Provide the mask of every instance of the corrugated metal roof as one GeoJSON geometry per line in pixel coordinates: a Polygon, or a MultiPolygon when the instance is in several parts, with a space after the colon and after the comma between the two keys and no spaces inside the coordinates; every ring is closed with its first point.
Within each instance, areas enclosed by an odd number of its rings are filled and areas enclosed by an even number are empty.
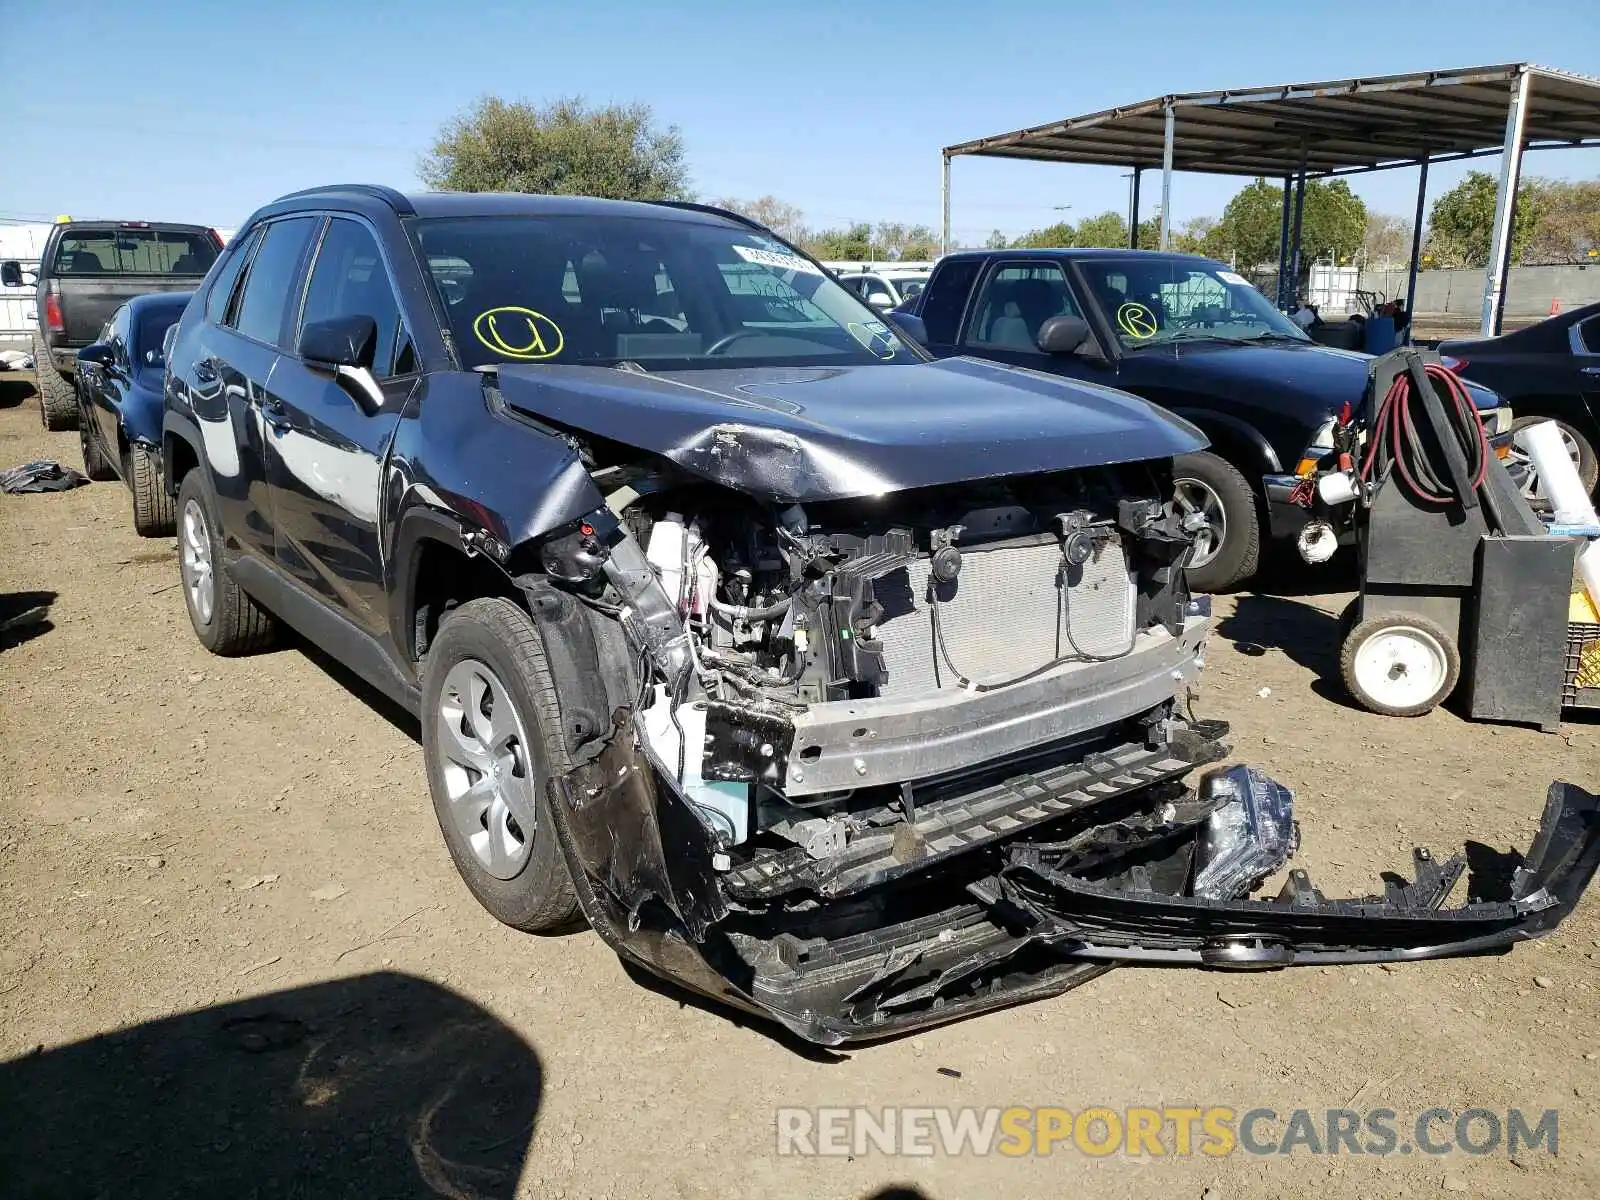
{"type": "Polygon", "coordinates": [[[1435,161],[1501,152],[1511,92],[1520,74],[1530,75],[1526,130],[1527,148],[1600,145],[1600,79],[1520,63],[1399,75],[1162,96],[1144,102],[952,145],[944,150],[945,156],[975,155],[1152,169],[1162,164],[1166,110],[1175,110],[1174,170],[1193,172],[1281,177],[1297,174],[1303,160],[1308,175],[1344,174],[1413,164],[1425,157],[1435,161]]]}

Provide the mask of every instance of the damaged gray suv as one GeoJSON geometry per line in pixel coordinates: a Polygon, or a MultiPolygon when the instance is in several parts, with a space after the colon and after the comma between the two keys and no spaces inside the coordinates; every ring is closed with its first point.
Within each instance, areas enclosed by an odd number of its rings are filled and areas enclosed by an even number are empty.
{"type": "Polygon", "coordinates": [[[1172,505],[1171,458],[1205,444],[1192,427],[1129,394],[965,358],[933,361],[916,346],[916,319],[892,328],[803,254],[747,220],[709,208],[546,197],[418,195],[350,185],[290,195],[251,216],[178,324],[168,359],[163,471],[177,502],[183,592],[197,637],[220,655],[257,650],[286,622],[417,715],[438,823],[462,878],[489,913],[525,931],[557,931],[584,919],[627,960],[823,1043],[869,1038],[1062,991],[1126,959],[1247,968],[1486,951],[1554,927],[1596,868],[1595,797],[1554,785],[1540,838],[1502,891],[1442,909],[1464,866],[1417,853],[1415,879],[1361,900],[1327,901],[1296,871],[1276,900],[1246,899],[1293,852],[1296,835],[1288,792],[1251,768],[1194,772],[1225,757],[1225,727],[1190,712],[1210,616],[1186,591],[1181,565],[1194,537],[1172,505]]]}

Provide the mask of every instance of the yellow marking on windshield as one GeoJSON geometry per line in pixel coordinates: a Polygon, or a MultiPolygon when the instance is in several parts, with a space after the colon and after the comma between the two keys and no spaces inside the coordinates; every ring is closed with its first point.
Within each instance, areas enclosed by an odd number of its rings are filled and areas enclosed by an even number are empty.
{"type": "Polygon", "coordinates": [[[505,357],[527,361],[546,359],[559,354],[564,345],[564,337],[560,328],[552,319],[534,310],[516,306],[504,306],[481,313],[474,321],[473,330],[479,341],[492,351],[505,357]],[[527,342],[522,342],[523,332],[518,327],[518,322],[525,323],[527,342]],[[502,333],[501,322],[507,325],[502,333]]]}
{"type": "Polygon", "coordinates": [[[1118,327],[1129,336],[1138,339],[1146,339],[1154,336],[1158,331],[1157,319],[1150,309],[1142,303],[1129,301],[1123,304],[1118,308],[1116,316],[1118,327]]]}

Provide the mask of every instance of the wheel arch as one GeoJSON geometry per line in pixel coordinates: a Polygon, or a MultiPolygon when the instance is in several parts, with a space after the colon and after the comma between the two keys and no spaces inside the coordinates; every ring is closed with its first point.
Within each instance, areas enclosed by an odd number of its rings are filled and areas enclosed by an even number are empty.
{"type": "Polygon", "coordinates": [[[1206,436],[1210,443],[1206,450],[1229,462],[1242,472],[1254,492],[1259,492],[1261,475],[1282,471],[1282,463],[1270,442],[1253,426],[1235,415],[1208,410],[1199,410],[1174,407],[1171,411],[1198,427],[1206,436]]]}

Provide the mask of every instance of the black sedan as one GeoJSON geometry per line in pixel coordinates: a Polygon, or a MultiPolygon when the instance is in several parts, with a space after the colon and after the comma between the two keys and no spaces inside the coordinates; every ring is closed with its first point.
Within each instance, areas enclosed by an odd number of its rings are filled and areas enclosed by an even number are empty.
{"type": "Polygon", "coordinates": [[[79,429],[85,472],[91,480],[122,480],[131,491],[134,529],[144,537],[172,536],[174,529],[173,501],[162,481],[161,462],[165,335],[183,313],[192,292],[150,294],[135,297],[116,309],[95,343],[78,351],[75,379],[79,405],[79,429]]]}
{"type": "Polygon", "coordinates": [[[1489,386],[1505,398],[1517,416],[1516,427],[1549,418],[1557,423],[1586,487],[1593,493],[1600,474],[1600,461],[1595,448],[1600,445],[1600,306],[1597,302],[1497,338],[1448,341],[1438,347],[1464,377],[1489,386]]]}

